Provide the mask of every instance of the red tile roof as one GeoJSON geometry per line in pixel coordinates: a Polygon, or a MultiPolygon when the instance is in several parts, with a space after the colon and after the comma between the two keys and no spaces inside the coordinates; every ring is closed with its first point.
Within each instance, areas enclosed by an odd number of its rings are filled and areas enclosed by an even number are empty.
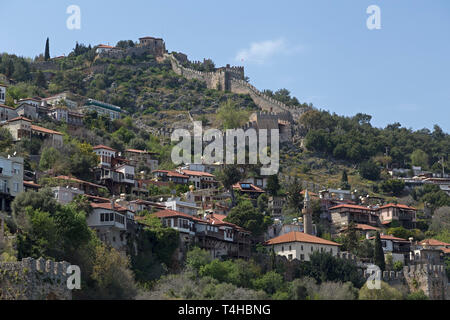
{"type": "Polygon", "coordinates": [[[388,208],[390,207],[394,207],[403,209],[414,210],[416,211],[417,210],[416,208],[401,204],[395,204],[391,203],[380,207],[380,209],[388,208]]]}
{"type": "Polygon", "coordinates": [[[8,122],[12,122],[21,120],[29,122],[31,122],[33,121],[25,117],[21,116],[14,118],[8,121],[8,122]]]}
{"type": "Polygon", "coordinates": [[[437,246],[450,246],[450,243],[446,243],[435,239],[425,239],[419,243],[420,245],[437,246]]]}
{"type": "Polygon", "coordinates": [[[99,188],[106,188],[106,187],[92,183],[78,179],[74,177],[65,176],[61,175],[62,176],[57,176],[56,179],[69,181],[70,182],[74,182],[82,184],[84,184],[99,188]]]}
{"type": "Polygon", "coordinates": [[[104,145],[98,145],[96,146],[95,147],[94,145],[93,150],[102,149],[103,149],[107,150],[116,152],[118,151],[112,148],[104,145]]]}
{"type": "Polygon", "coordinates": [[[127,152],[134,153],[147,154],[152,154],[151,152],[144,150],[131,149],[127,149],[127,150],[124,151],[127,152]]]}
{"type": "Polygon", "coordinates": [[[34,183],[36,182],[30,181],[23,181],[23,185],[27,187],[34,188],[41,188],[41,185],[34,183]]]}
{"type": "Polygon", "coordinates": [[[286,243],[297,242],[312,243],[317,244],[337,246],[341,246],[341,244],[314,236],[300,232],[296,231],[292,231],[292,232],[285,234],[269,240],[265,242],[266,245],[270,245],[286,243]]]}
{"type": "Polygon", "coordinates": [[[91,207],[94,209],[100,208],[102,209],[106,209],[119,212],[124,212],[129,211],[128,209],[122,206],[115,204],[111,204],[111,202],[107,202],[109,203],[91,203],[91,207]]]}
{"type": "Polygon", "coordinates": [[[214,175],[206,172],[195,171],[189,170],[182,170],[182,171],[185,175],[192,176],[200,176],[211,177],[215,177],[214,175]]]}
{"type": "Polygon", "coordinates": [[[34,131],[50,134],[59,135],[63,135],[62,133],[52,130],[38,126],[34,125],[31,125],[31,129],[34,131]]]}
{"type": "Polygon", "coordinates": [[[177,211],[167,209],[165,210],[159,211],[153,214],[159,218],[179,217],[181,217],[189,219],[195,221],[207,223],[207,221],[201,219],[185,213],[177,211]]]}
{"type": "Polygon", "coordinates": [[[380,229],[366,224],[356,224],[355,227],[357,229],[365,231],[376,231],[380,229]]]}
{"type": "MultiPolygon", "coordinates": [[[[380,239],[385,240],[389,240],[401,242],[409,242],[408,240],[392,236],[393,235],[380,235],[380,239]]],[[[368,239],[375,239],[375,237],[371,237],[368,239]]]]}
{"type": "Polygon", "coordinates": [[[341,208],[356,209],[361,210],[374,211],[370,208],[366,207],[357,205],[347,204],[341,204],[330,208],[329,210],[332,210],[341,208]]]}
{"type": "Polygon", "coordinates": [[[0,107],[9,109],[14,110],[16,110],[14,108],[3,104],[0,104],[0,107]]]}

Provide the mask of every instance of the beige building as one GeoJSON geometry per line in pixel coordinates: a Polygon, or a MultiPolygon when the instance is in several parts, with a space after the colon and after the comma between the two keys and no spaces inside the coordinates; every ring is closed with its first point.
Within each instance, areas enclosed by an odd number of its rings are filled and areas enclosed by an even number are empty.
{"type": "Polygon", "coordinates": [[[10,205],[12,201],[18,194],[22,193],[24,189],[23,184],[23,158],[19,157],[13,157],[5,158],[0,156],[0,211],[10,212],[10,205]]]}
{"type": "Polygon", "coordinates": [[[291,232],[266,241],[265,245],[274,250],[275,254],[284,256],[290,260],[310,261],[310,255],[315,252],[326,252],[336,256],[339,252],[340,244],[314,236],[296,231],[291,232]]]}

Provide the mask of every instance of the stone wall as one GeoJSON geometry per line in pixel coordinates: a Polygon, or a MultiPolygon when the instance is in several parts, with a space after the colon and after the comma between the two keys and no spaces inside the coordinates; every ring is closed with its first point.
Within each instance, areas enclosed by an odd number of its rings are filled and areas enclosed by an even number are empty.
{"type": "Polygon", "coordinates": [[[30,258],[26,258],[19,262],[0,262],[0,300],[72,300],[72,292],[67,287],[67,268],[71,265],[66,262],[55,262],[48,260],[47,261],[41,258],[37,260],[30,258]]]}
{"type": "MultiPolygon", "coordinates": [[[[392,286],[406,285],[410,292],[414,292],[422,290],[431,300],[445,300],[449,299],[448,280],[446,274],[444,265],[419,264],[417,265],[413,265],[405,266],[401,272],[389,271],[385,271],[380,274],[382,280],[392,286]]],[[[366,279],[374,273],[365,270],[363,274],[364,278],[366,279]]]]}
{"type": "Polygon", "coordinates": [[[183,67],[175,57],[170,54],[166,54],[166,58],[170,60],[174,72],[189,79],[196,79],[205,82],[208,88],[232,92],[238,94],[248,94],[254,100],[255,104],[259,106],[261,110],[278,113],[290,112],[295,120],[297,120],[307,110],[304,108],[290,107],[279,101],[274,99],[263,93],[253,86],[244,80],[244,71],[243,67],[232,67],[228,66],[223,68],[219,68],[216,72],[203,72],[183,67]]]}

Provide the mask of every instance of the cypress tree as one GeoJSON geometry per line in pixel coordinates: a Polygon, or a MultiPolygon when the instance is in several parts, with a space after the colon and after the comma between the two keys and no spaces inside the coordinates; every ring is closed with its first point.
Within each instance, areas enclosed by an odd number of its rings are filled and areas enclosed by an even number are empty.
{"type": "Polygon", "coordinates": [[[385,261],[384,254],[381,241],[380,234],[378,231],[375,239],[374,258],[374,262],[383,272],[385,269],[385,261]]]}
{"type": "Polygon", "coordinates": [[[51,60],[50,59],[50,54],[49,43],[49,39],[48,37],[46,41],[45,52],[45,61],[51,60]]]}

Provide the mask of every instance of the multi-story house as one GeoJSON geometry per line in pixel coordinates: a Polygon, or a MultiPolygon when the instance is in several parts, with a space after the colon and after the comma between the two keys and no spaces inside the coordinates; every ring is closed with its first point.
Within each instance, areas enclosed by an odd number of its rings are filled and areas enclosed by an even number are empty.
{"type": "Polygon", "coordinates": [[[35,120],[38,119],[38,108],[39,107],[34,104],[25,102],[29,100],[25,100],[24,102],[19,102],[19,106],[15,109],[18,115],[26,118],[31,120],[35,120]]]}
{"type": "Polygon", "coordinates": [[[349,226],[350,223],[370,225],[371,226],[377,226],[379,222],[378,217],[377,211],[371,208],[358,205],[342,204],[337,206],[330,208],[332,222],[335,232],[338,233],[349,226]]]}
{"type": "Polygon", "coordinates": [[[250,183],[244,182],[240,182],[234,185],[233,184],[233,189],[236,191],[249,196],[252,199],[256,200],[261,194],[265,193],[266,192],[262,189],[250,183]]]}
{"type": "Polygon", "coordinates": [[[233,224],[222,221],[226,216],[211,215],[202,219],[181,212],[170,210],[164,210],[155,213],[156,217],[160,218],[165,226],[173,228],[180,232],[182,245],[181,247],[184,252],[190,245],[196,245],[203,249],[209,251],[212,257],[217,258],[226,256],[240,258],[250,258],[250,232],[243,229],[233,224]]]}
{"type": "Polygon", "coordinates": [[[17,113],[16,109],[13,108],[9,106],[2,104],[0,104],[0,122],[3,122],[8,121],[14,118],[18,117],[18,113],[17,113]]]}
{"type": "Polygon", "coordinates": [[[112,120],[120,119],[122,111],[120,107],[92,99],[88,99],[83,107],[84,111],[94,111],[98,113],[96,114],[103,115],[104,115],[108,117],[112,120]]]}
{"type": "Polygon", "coordinates": [[[274,250],[275,254],[282,256],[284,256],[290,260],[310,261],[310,255],[315,252],[325,252],[330,253],[334,256],[338,256],[340,244],[308,234],[296,231],[293,231],[269,240],[264,243],[264,245],[274,250]]]}
{"type": "Polygon", "coordinates": [[[91,203],[92,211],[90,215],[88,216],[87,221],[88,226],[96,231],[98,238],[103,242],[122,252],[126,252],[127,248],[127,241],[128,233],[127,224],[133,214],[126,208],[116,204],[113,201],[108,203],[91,203]]]}
{"type": "Polygon", "coordinates": [[[48,114],[51,118],[59,122],[64,122],[70,125],[75,126],[82,126],[83,124],[84,115],[80,113],[69,110],[67,107],[63,106],[57,106],[52,108],[51,108],[48,114]]]}
{"type": "Polygon", "coordinates": [[[174,197],[176,198],[169,198],[166,202],[162,203],[161,204],[165,206],[169,210],[181,212],[193,216],[197,215],[199,209],[200,209],[196,204],[195,202],[183,201],[178,197],[174,197]]]}
{"type": "Polygon", "coordinates": [[[19,157],[11,157],[5,158],[0,156],[0,211],[7,212],[12,211],[10,206],[12,201],[16,196],[24,191],[23,180],[23,158],[19,157]]]}
{"type": "MultiPolygon", "coordinates": [[[[394,263],[398,261],[404,263],[408,262],[410,258],[411,246],[411,242],[405,239],[400,238],[389,235],[385,235],[381,234],[380,237],[384,254],[385,256],[392,255],[393,261],[394,263]]],[[[375,239],[375,237],[370,237],[371,240],[375,239]]]]}
{"type": "Polygon", "coordinates": [[[189,180],[189,176],[183,174],[176,171],[166,170],[154,170],[152,173],[154,177],[155,178],[159,181],[166,182],[172,182],[176,184],[184,184],[184,185],[188,184],[189,180]]]}
{"type": "Polygon", "coordinates": [[[44,101],[44,105],[50,105],[54,107],[59,106],[66,106],[70,109],[72,110],[78,108],[78,104],[75,100],[75,96],[72,93],[68,92],[64,92],[47,98],[43,98],[42,101],[43,103],[44,101]]]}
{"type": "Polygon", "coordinates": [[[215,180],[215,176],[213,174],[206,172],[187,170],[181,170],[181,173],[189,177],[189,184],[194,186],[197,189],[206,189],[217,188],[219,183],[215,180]]]}
{"type": "Polygon", "coordinates": [[[94,152],[99,156],[99,162],[98,167],[94,169],[96,179],[99,183],[107,187],[113,195],[118,195],[124,193],[130,194],[136,185],[135,176],[135,167],[129,164],[129,160],[120,157],[118,152],[114,149],[103,145],[98,145],[93,148],[94,152]]]}
{"type": "Polygon", "coordinates": [[[159,169],[158,168],[158,161],[153,157],[157,154],[143,150],[129,149],[127,149],[124,154],[126,158],[130,161],[130,164],[136,167],[141,163],[148,167],[151,171],[159,169]]]}
{"type": "Polygon", "coordinates": [[[84,195],[84,191],[77,188],[72,187],[68,186],[63,187],[61,186],[57,186],[59,187],[54,187],[53,186],[52,191],[56,200],[60,203],[64,205],[70,203],[73,199],[77,197],[77,196],[84,195]]]}
{"type": "Polygon", "coordinates": [[[381,224],[385,225],[389,224],[394,221],[399,221],[400,225],[408,229],[412,229],[415,228],[416,220],[416,209],[412,207],[401,204],[386,204],[388,205],[381,206],[378,210],[381,224]]]}

